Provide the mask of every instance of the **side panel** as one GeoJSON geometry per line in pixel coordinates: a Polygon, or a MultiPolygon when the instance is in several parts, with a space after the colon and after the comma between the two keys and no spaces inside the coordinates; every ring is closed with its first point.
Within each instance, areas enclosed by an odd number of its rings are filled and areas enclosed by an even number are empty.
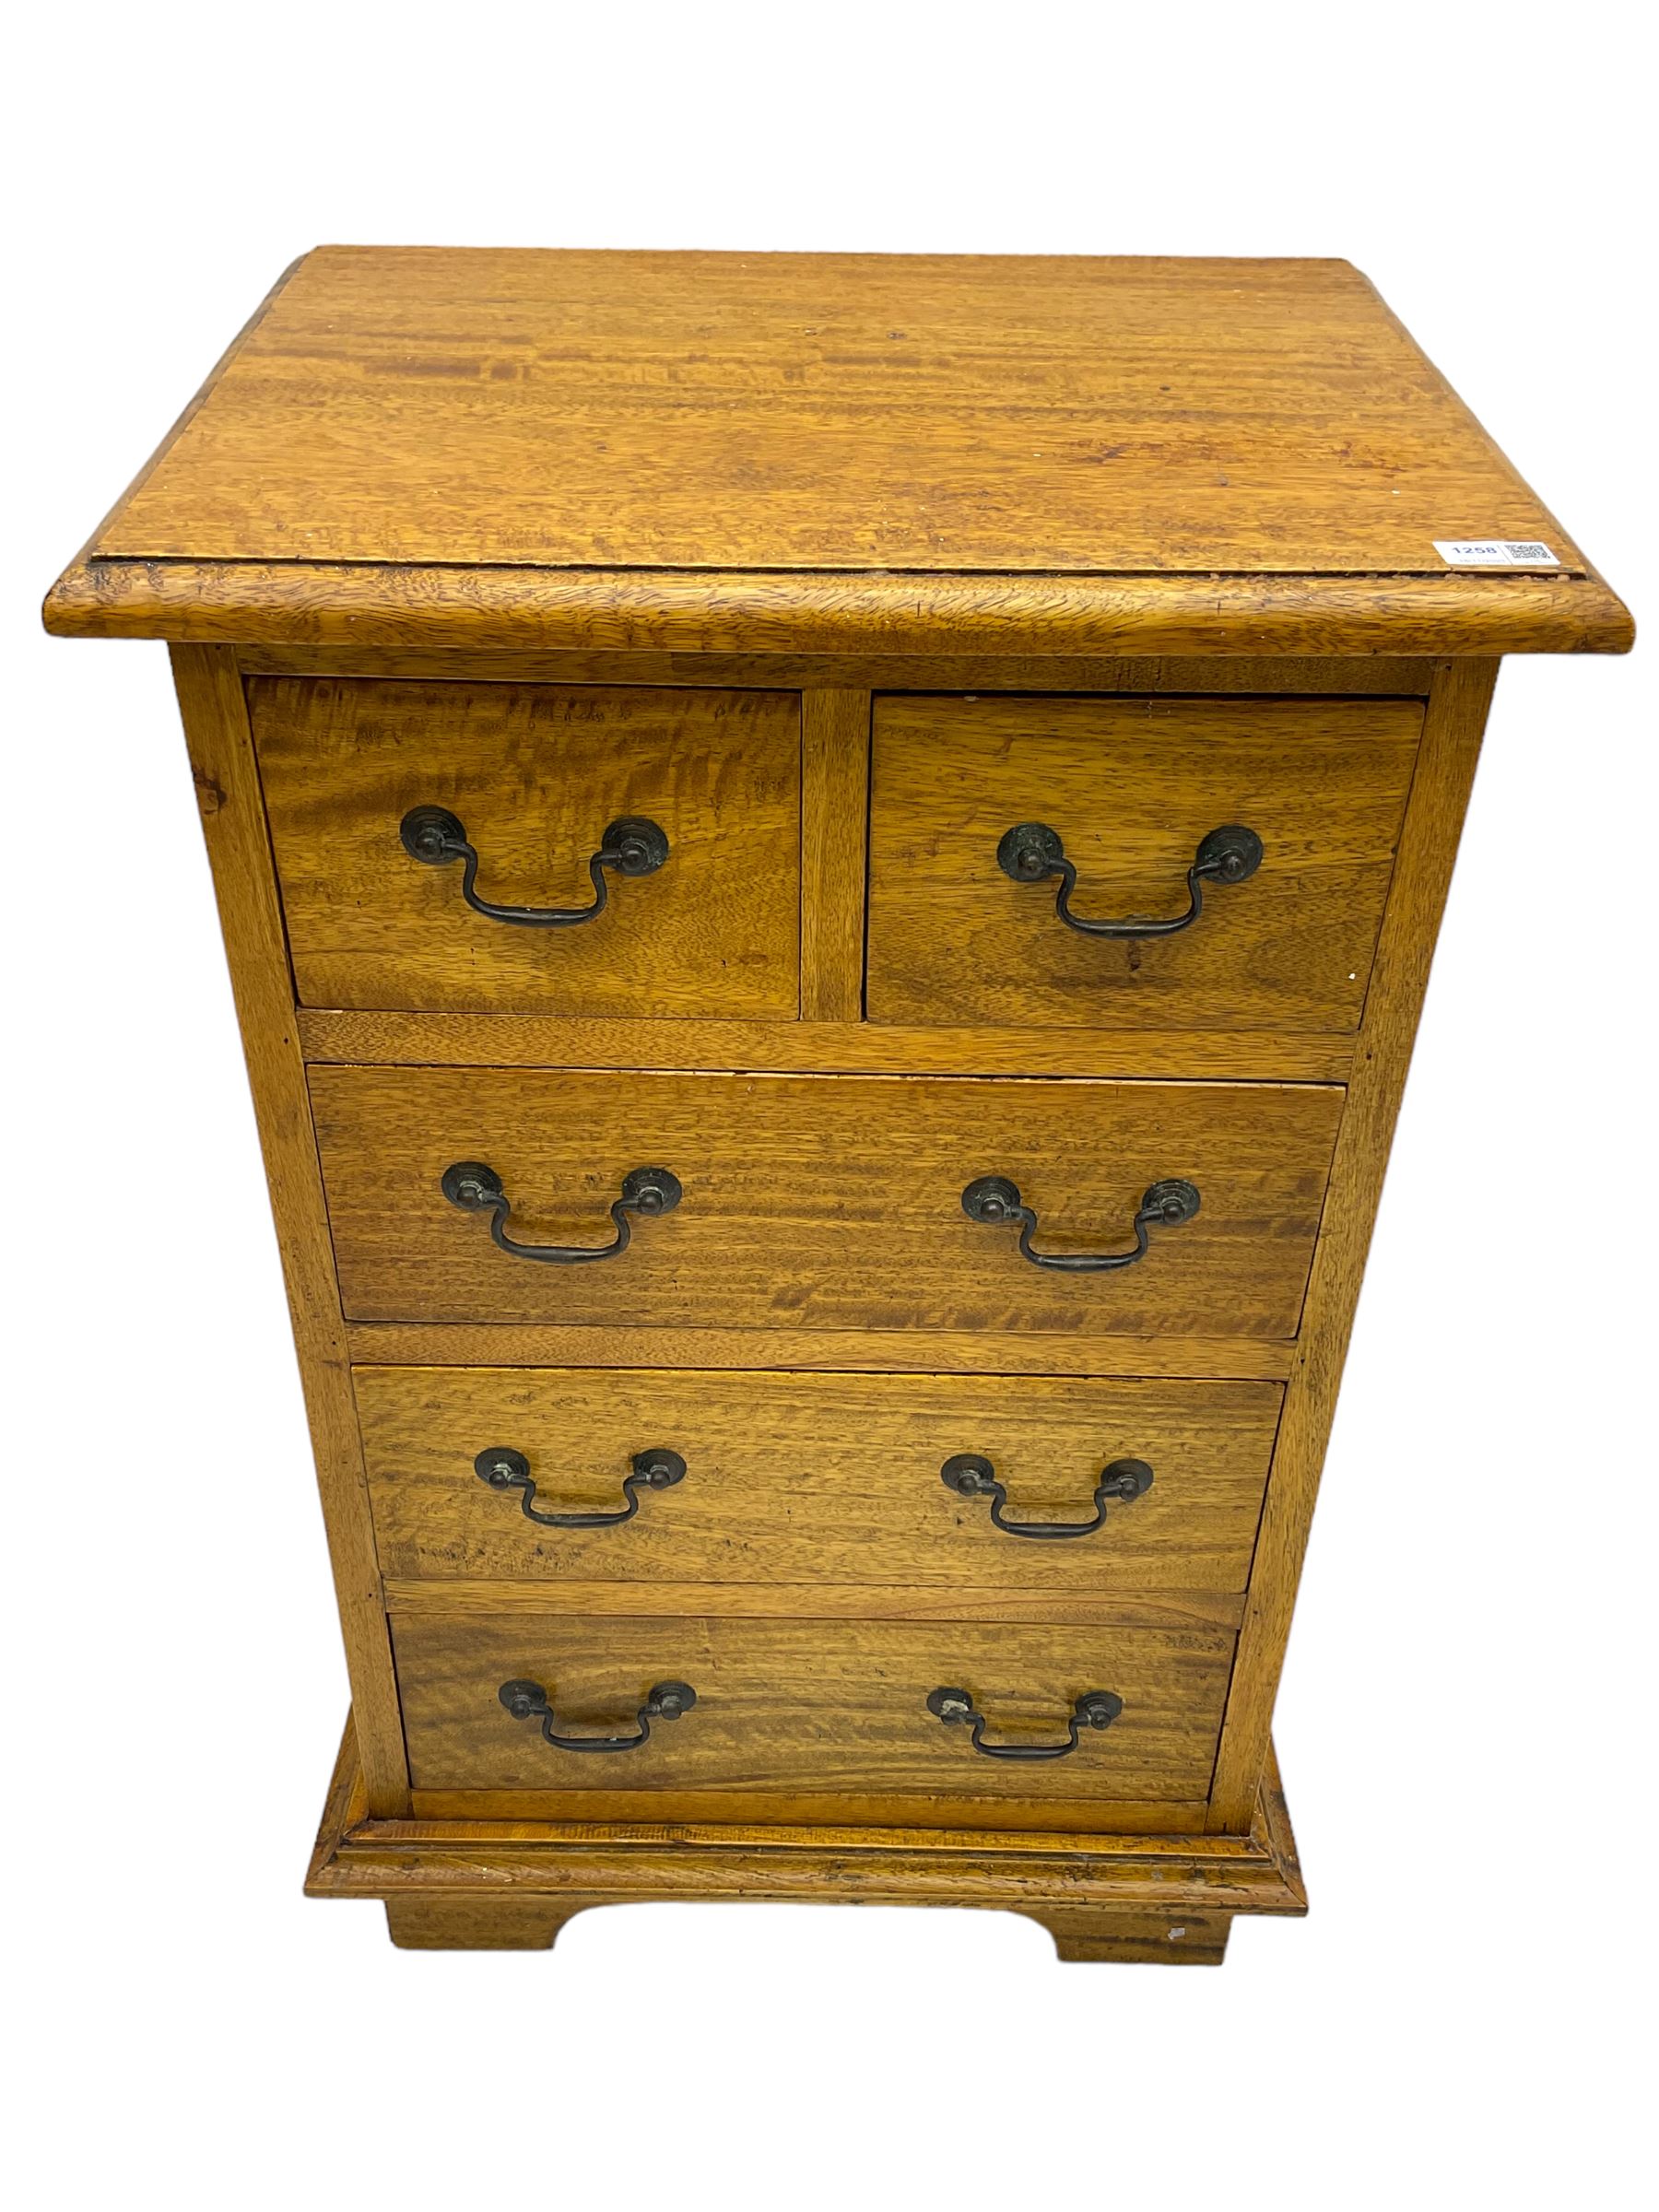
{"type": "Polygon", "coordinates": [[[233,653],[224,647],[174,646],[174,674],[212,872],[271,1197],[325,1518],[370,1813],[392,1818],[408,1808],[407,1772],[347,1352],[292,996],[282,923],[242,689],[233,653]]]}
{"type": "Polygon", "coordinates": [[[1495,661],[1448,663],[1432,689],[1350,1087],[1348,1090],[1274,1461],[1211,1796],[1211,1828],[1238,1832],[1247,1826],[1269,1754],[1271,1721],[1305,1548],[1390,1147],[1496,676],[1495,661]]]}

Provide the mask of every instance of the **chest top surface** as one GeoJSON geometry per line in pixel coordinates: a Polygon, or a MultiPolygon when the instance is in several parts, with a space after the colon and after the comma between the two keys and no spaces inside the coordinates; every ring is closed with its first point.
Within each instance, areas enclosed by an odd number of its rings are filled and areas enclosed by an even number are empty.
{"type": "Polygon", "coordinates": [[[250,608],[256,635],[284,598],[369,611],[424,571],[429,606],[465,590],[475,607],[515,593],[547,613],[570,608],[598,575],[619,580],[611,602],[729,605],[732,577],[777,612],[879,605],[889,615],[948,580],[988,619],[1042,580],[1139,611],[1223,584],[1218,605],[1337,605],[1444,606],[1465,627],[1452,650],[1524,649],[1525,608],[1541,611],[1537,646],[1628,643],[1625,611],[1359,273],[1344,261],[881,256],[324,247],[289,269],[47,606],[54,629],[108,629],[92,603],[126,605],[130,635],[235,635],[231,606],[250,608]],[[1505,577],[1450,569],[1435,541],[1510,540],[1546,546],[1554,565],[1505,577]]]}

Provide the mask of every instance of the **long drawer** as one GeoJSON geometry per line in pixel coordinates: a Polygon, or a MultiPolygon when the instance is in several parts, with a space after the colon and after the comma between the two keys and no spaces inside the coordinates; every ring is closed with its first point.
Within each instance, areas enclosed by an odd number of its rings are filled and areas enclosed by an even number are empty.
{"type": "Polygon", "coordinates": [[[475,1617],[402,1615],[393,1625],[413,1785],[419,1794],[477,1793],[576,1802],[579,1818],[605,1818],[623,1803],[653,1800],[656,1818],[694,1818],[724,1805],[728,1818],[758,1817],[754,1803],[830,1796],[852,1818],[858,1804],[915,1809],[936,1804],[953,1822],[977,1806],[982,1824],[1127,1804],[1194,1805],[1207,1792],[1234,1642],[1226,1630],[573,1617],[520,1613],[475,1617]],[[570,1748],[582,1737],[609,1739],[618,1749],[570,1748]]]}
{"type": "Polygon", "coordinates": [[[771,1077],[316,1066],[310,1082],[345,1312],[355,1320],[544,1322],[773,1328],[783,1326],[1292,1336],[1298,1324],[1342,1102],[1339,1089],[1307,1086],[771,1077]],[[554,1265],[500,1246],[506,1242],[579,1256],[554,1265]],[[1130,1261],[1103,1270],[1077,1265],[1102,1258],[1130,1261]]]}
{"type": "Polygon", "coordinates": [[[1086,1596],[1100,1589],[1240,1592],[1246,1583],[1282,1392],[1273,1384],[898,1376],[369,1368],[354,1371],[381,1567],[390,1579],[564,1584],[854,1585],[1086,1596]]]}

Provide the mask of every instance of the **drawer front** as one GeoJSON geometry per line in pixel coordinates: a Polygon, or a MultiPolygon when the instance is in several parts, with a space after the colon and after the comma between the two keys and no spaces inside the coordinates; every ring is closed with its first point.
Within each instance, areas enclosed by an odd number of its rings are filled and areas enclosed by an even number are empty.
{"type": "Polygon", "coordinates": [[[663,1075],[316,1066],[312,1100],[345,1310],[354,1320],[539,1321],[582,1324],[975,1330],[1291,1336],[1298,1323],[1343,1094],[1328,1087],[663,1075]],[[611,1210],[635,1171],[669,1170],[684,1194],[658,1218],[626,1216],[628,1248],[592,1264],[540,1264],[496,1248],[488,1213],[450,1202],[445,1172],[466,1162],[490,1170],[510,1208],[502,1233],[519,1241],[564,1250],[613,1242],[611,1210]],[[1022,1257],[1017,1224],[970,1219],[963,1194],[984,1178],[1008,1178],[1039,1221],[1032,1250],[1071,1257],[1133,1251],[1135,1218],[1153,1183],[1182,1179],[1200,1194],[1199,1212],[1182,1225],[1147,1228],[1144,1257],[1112,1271],[1063,1272],[1022,1257]]]}
{"type": "Polygon", "coordinates": [[[1208,1786],[1234,1641],[1230,1632],[937,1624],[512,1616],[403,1615],[393,1626],[413,1786],[419,1792],[475,1791],[722,1796],[739,1818],[746,1794],[798,1794],[1084,1805],[1203,1799],[1208,1786]],[[697,1701],[677,1720],[653,1723],[648,1742],[618,1752],[580,1754],[547,1743],[539,1718],[514,1718],[499,1695],[508,1682],[532,1683],[544,1693],[557,1735],[632,1735],[647,1693],[663,1682],[688,1683],[697,1701]],[[1079,1697],[1106,1691],[1123,1709],[1107,1727],[1080,1726],[1076,1748],[1053,1759],[1001,1759],[974,1749],[968,1724],[937,1719],[926,1701],[936,1688],[969,1692],[991,1744],[1062,1744],[1079,1697]]]}
{"type": "Polygon", "coordinates": [[[485,683],[262,679],[249,685],[251,711],[300,999],[311,1006],[521,1012],[577,1016],[795,1018],[799,1008],[799,701],[792,693],[594,688],[485,683]],[[666,859],[647,874],[603,865],[604,911],[570,925],[533,926],[489,918],[466,904],[462,860],[413,858],[399,831],[417,808],[446,810],[477,854],[475,896],[495,905],[573,912],[595,901],[591,863],[612,824],[630,818],[654,823],[666,840],[666,859]]]}
{"type": "Polygon", "coordinates": [[[1351,1032],[1360,1017],[1423,715],[1418,701],[888,697],[875,708],[869,894],[868,1013],[887,1023],[1156,1026],[1351,1032]],[[1077,871],[1069,904],[1081,921],[1175,920],[1191,909],[1188,872],[1211,830],[1241,825],[1261,841],[1260,865],[1242,881],[1198,880],[1199,918],[1171,935],[1089,936],[1056,914],[1057,876],[1014,880],[998,862],[1005,833],[1023,824],[1046,825],[1077,871]]]}
{"type": "Polygon", "coordinates": [[[1281,1395],[1277,1385],[887,1376],[380,1368],[354,1371],[382,1571],[395,1580],[867,1586],[1031,1592],[1082,1598],[1100,1590],[1241,1591],[1247,1578],[1281,1395]],[[553,1524],[571,1516],[609,1516],[599,1527],[553,1524]],[[1022,1526],[1081,1535],[1018,1535],[1022,1526]]]}

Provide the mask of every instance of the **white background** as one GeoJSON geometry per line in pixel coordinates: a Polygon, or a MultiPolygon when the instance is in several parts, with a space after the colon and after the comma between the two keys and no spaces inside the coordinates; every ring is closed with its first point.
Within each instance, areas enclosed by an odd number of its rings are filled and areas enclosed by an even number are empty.
{"type": "Polygon", "coordinates": [[[1655,746],[1651,657],[1507,665],[1450,906],[1350,1361],[1277,1730],[1314,1906],[1307,1924],[1239,1921],[1221,1972],[1060,1967],[1038,1927],[1000,1914],[648,1906],[579,1918],[549,1958],[398,1954],[375,1907],[304,1903],[298,1885],[346,1702],[324,1553],[251,1114],[162,647],[47,641],[37,603],[282,267],[315,241],[1344,254],[1359,264],[1639,614],[1655,609],[1651,231],[1635,212],[1653,125],[1619,9],[1504,6],[724,6],[82,5],[12,29],[6,567],[5,839],[9,1276],[4,1771],[12,1792],[4,1958],[20,2015],[9,2146],[22,2206],[1595,2206],[1637,2205],[1653,1971],[1653,1076],[1655,746]]]}

